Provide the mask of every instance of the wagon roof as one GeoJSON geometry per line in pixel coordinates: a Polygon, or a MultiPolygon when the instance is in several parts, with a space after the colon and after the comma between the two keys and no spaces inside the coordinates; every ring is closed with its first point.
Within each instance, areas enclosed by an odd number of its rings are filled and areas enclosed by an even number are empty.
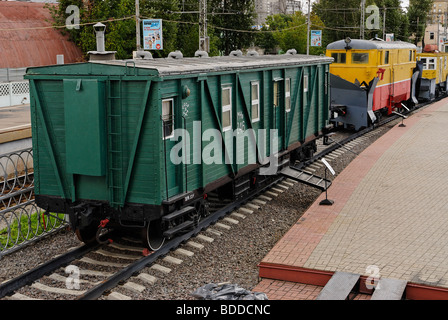
{"type": "MultiPolygon", "coordinates": [[[[387,41],[369,40],[355,39],[351,39],[349,46],[353,49],[362,49],[366,50],[375,49],[416,49],[416,46],[414,44],[402,41],[387,41]]],[[[335,50],[346,49],[346,44],[344,40],[341,40],[334,42],[327,45],[327,50],[335,50]]]]}
{"type": "Polygon", "coordinates": [[[282,55],[240,56],[241,57],[225,56],[227,57],[189,58],[176,59],[170,58],[160,58],[148,60],[139,59],[133,60],[94,61],[93,63],[127,67],[133,67],[135,62],[135,67],[139,68],[155,70],[160,75],[171,75],[180,74],[203,73],[231,71],[234,70],[255,69],[284,66],[305,65],[312,65],[324,63],[328,64],[334,61],[331,57],[295,54],[285,54],[282,55]]]}

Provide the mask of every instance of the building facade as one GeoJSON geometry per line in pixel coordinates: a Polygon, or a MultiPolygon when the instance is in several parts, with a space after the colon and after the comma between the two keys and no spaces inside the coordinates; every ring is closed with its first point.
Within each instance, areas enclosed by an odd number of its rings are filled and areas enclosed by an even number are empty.
{"type": "Polygon", "coordinates": [[[266,18],[271,15],[283,13],[281,14],[293,14],[298,11],[302,10],[302,0],[255,0],[255,6],[257,14],[257,24],[261,25],[265,24],[266,18]]]}

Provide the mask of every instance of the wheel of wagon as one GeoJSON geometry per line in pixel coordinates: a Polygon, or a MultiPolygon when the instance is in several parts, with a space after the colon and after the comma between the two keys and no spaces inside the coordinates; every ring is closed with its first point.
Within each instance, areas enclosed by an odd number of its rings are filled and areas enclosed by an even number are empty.
{"type": "Polygon", "coordinates": [[[88,244],[92,243],[97,240],[96,239],[97,228],[95,224],[93,224],[89,226],[84,228],[78,228],[74,231],[77,237],[80,241],[85,243],[88,244]]]}
{"type": "Polygon", "coordinates": [[[142,239],[143,245],[153,251],[156,251],[161,248],[164,243],[165,239],[163,235],[162,227],[160,221],[161,220],[158,220],[154,221],[148,222],[147,226],[142,228],[142,239]]]}

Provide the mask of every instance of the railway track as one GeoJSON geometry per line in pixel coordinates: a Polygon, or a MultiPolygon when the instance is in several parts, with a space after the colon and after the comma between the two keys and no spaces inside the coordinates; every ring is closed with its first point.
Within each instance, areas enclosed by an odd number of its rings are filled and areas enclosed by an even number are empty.
{"type": "MultiPolygon", "coordinates": [[[[194,240],[199,239],[206,242],[214,239],[204,235],[204,230],[210,234],[219,234],[219,229],[229,229],[228,224],[238,224],[246,215],[298,182],[279,177],[273,182],[248,198],[232,203],[224,203],[217,198],[210,196],[210,207],[214,210],[213,214],[200,221],[197,228],[165,243],[161,249],[146,256],[142,256],[143,249],[130,238],[122,237],[118,240],[107,244],[85,245],[70,251],[43,264],[16,278],[10,280],[0,285],[0,299],[42,299],[42,291],[48,299],[74,299],[83,300],[106,299],[129,299],[114,288],[121,287],[136,291],[144,290],[144,286],[133,281],[134,277],[137,273],[140,282],[153,283],[156,279],[153,275],[139,272],[146,267],[163,272],[169,272],[169,268],[161,266],[160,261],[173,264],[180,263],[182,255],[192,255],[204,245],[194,240]],[[35,297],[20,293],[25,286],[32,287],[27,292],[38,292],[35,297]],[[224,225],[221,220],[228,221],[224,225]]],[[[324,157],[330,162],[335,161],[346,152],[351,152],[354,147],[374,135],[381,135],[380,130],[368,130],[344,137],[331,136],[333,141],[329,146],[323,143],[318,144],[318,153],[310,160],[302,164],[296,164],[297,168],[314,173],[322,170],[322,164],[318,160],[324,157]]],[[[402,119],[397,117],[386,122],[394,125],[402,119]]]]}

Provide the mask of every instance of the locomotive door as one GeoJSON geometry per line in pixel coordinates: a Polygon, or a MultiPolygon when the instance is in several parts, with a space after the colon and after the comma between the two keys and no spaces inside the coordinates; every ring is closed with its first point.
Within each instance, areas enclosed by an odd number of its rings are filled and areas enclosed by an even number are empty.
{"type": "Polygon", "coordinates": [[[391,50],[390,53],[391,57],[390,58],[390,79],[389,92],[388,113],[389,115],[392,111],[393,106],[395,103],[395,64],[394,64],[396,57],[397,54],[398,56],[398,52],[395,52],[391,50]]]}
{"type": "Polygon", "coordinates": [[[270,139],[270,143],[274,145],[270,148],[274,152],[279,152],[282,148],[283,144],[284,132],[284,107],[282,107],[284,104],[284,79],[275,79],[273,83],[273,106],[272,111],[273,115],[273,124],[271,128],[276,131],[271,131],[270,139]]]}

